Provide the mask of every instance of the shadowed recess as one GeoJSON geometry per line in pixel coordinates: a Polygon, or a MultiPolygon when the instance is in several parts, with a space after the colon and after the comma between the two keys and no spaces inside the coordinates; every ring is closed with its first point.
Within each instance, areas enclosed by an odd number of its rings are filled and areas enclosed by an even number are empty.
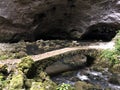
{"type": "Polygon", "coordinates": [[[87,32],[83,35],[81,39],[84,40],[96,40],[109,41],[113,39],[111,38],[114,38],[118,30],[120,29],[119,25],[110,23],[111,24],[103,23],[100,23],[93,25],[88,28],[87,32]]]}

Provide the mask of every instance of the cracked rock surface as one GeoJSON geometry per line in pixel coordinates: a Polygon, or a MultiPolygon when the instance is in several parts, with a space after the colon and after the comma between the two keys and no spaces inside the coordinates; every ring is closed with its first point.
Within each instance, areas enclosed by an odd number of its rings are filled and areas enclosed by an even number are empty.
{"type": "MultiPolygon", "coordinates": [[[[31,41],[41,39],[41,38],[46,39],[57,39],[55,38],[64,39],[81,39],[87,37],[85,36],[90,36],[90,37],[93,35],[102,37],[103,36],[104,36],[106,40],[106,36],[110,35],[110,38],[114,36],[115,35],[115,31],[119,29],[120,27],[120,11],[119,9],[120,5],[120,1],[118,0],[62,0],[64,1],[58,0],[9,0],[0,0],[0,42],[16,42],[22,39],[27,41],[27,40],[31,41]]],[[[95,38],[96,37],[91,37],[93,38],[95,38]]]]}

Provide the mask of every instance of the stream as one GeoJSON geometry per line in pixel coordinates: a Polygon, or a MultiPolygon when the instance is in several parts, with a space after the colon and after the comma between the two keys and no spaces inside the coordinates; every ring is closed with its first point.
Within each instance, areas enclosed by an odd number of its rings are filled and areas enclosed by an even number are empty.
{"type": "Polygon", "coordinates": [[[68,72],[60,74],[56,76],[52,77],[53,78],[51,79],[59,84],[65,83],[68,84],[74,85],[75,83],[75,82],[79,81],[83,81],[91,83],[95,85],[98,85],[102,87],[102,90],[104,90],[106,88],[110,88],[110,90],[120,90],[120,84],[118,85],[115,83],[110,82],[109,79],[112,77],[120,78],[120,75],[117,75],[116,73],[116,75],[109,72],[107,68],[105,69],[103,70],[105,71],[100,72],[92,70],[89,69],[91,68],[83,68],[85,69],[80,69],[73,71],[68,72]]]}

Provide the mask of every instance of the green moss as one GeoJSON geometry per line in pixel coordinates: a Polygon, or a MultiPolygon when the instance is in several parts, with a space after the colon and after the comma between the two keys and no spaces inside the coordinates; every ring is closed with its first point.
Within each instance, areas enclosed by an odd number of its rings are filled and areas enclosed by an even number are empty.
{"type": "Polygon", "coordinates": [[[42,80],[46,80],[47,79],[48,81],[49,78],[46,72],[41,71],[39,75],[42,80]]]}
{"type": "Polygon", "coordinates": [[[49,79],[50,80],[45,80],[44,84],[45,90],[56,90],[57,85],[52,81],[49,79]]]}
{"type": "Polygon", "coordinates": [[[62,84],[57,87],[57,90],[74,90],[76,89],[69,84],[62,83],[62,84]]]}
{"type": "Polygon", "coordinates": [[[4,60],[9,58],[11,56],[7,55],[0,55],[0,60],[4,60]]]}
{"type": "Polygon", "coordinates": [[[31,86],[30,90],[56,90],[56,86],[57,86],[55,83],[50,80],[46,80],[43,82],[32,82],[32,86],[31,86]]]}
{"type": "Polygon", "coordinates": [[[2,75],[0,75],[0,81],[4,80],[4,76],[2,75]]]}
{"type": "Polygon", "coordinates": [[[24,84],[24,76],[22,72],[18,72],[17,74],[13,75],[11,81],[10,79],[10,84],[9,89],[12,90],[18,90],[23,88],[24,84]]]}
{"type": "Polygon", "coordinates": [[[31,83],[36,81],[33,79],[26,79],[25,83],[25,87],[28,89],[30,89],[32,85],[33,84],[31,83]]]}
{"type": "Polygon", "coordinates": [[[46,90],[42,83],[43,82],[34,82],[33,81],[32,86],[30,89],[31,90],[46,90]]]}
{"type": "Polygon", "coordinates": [[[24,57],[24,59],[23,57],[21,61],[18,65],[18,69],[22,71],[23,73],[27,74],[27,73],[32,66],[34,62],[33,59],[32,59],[29,57],[24,57]]]}

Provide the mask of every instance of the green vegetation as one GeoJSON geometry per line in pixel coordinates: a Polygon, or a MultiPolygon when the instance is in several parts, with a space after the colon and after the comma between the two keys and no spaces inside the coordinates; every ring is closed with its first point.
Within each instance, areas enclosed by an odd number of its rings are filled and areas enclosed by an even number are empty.
{"type": "Polygon", "coordinates": [[[101,56],[101,58],[105,60],[110,61],[111,65],[118,64],[119,62],[119,60],[117,58],[118,54],[113,50],[107,50],[103,51],[103,52],[101,56]]]}
{"type": "MultiPolygon", "coordinates": [[[[119,64],[120,62],[120,38],[116,38],[115,41],[115,49],[111,50],[104,50],[102,53],[101,58],[106,60],[110,61],[110,62],[112,66],[116,64],[119,64]]],[[[119,31],[117,35],[120,35],[120,31],[119,31]]]]}
{"type": "Polygon", "coordinates": [[[60,85],[57,87],[57,90],[75,90],[74,87],[73,88],[70,84],[66,84],[64,83],[60,85]]]}
{"type": "Polygon", "coordinates": [[[4,60],[9,58],[9,56],[7,55],[0,55],[0,60],[4,60]]]}
{"type": "Polygon", "coordinates": [[[19,71],[17,74],[13,75],[11,81],[10,79],[10,84],[9,89],[12,90],[18,90],[22,89],[22,88],[24,84],[24,74],[23,73],[19,71]]]}
{"type": "Polygon", "coordinates": [[[29,57],[25,57],[20,60],[22,60],[18,65],[18,69],[22,71],[23,73],[27,74],[27,73],[32,66],[34,62],[33,59],[32,59],[29,57]]]}
{"type": "Polygon", "coordinates": [[[23,51],[16,53],[18,52],[14,53],[5,51],[6,52],[2,52],[0,55],[0,60],[13,59],[15,58],[18,59],[22,58],[27,56],[28,55],[24,52],[21,52],[23,51]]]}

